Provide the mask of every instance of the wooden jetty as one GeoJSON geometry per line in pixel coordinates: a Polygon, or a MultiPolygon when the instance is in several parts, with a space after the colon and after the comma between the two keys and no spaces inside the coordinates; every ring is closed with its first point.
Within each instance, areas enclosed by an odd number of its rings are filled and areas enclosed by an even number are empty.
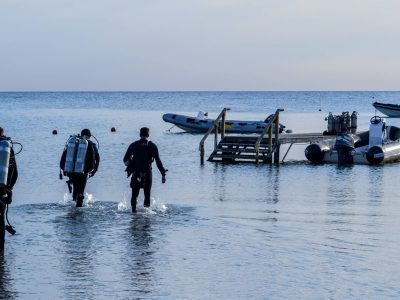
{"type": "Polygon", "coordinates": [[[220,162],[249,162],[258,163],[280,163],[285,159],[293,144],[300,143],[314,143],[335,136],[328,136],[321,133],[303,133],[297,134],[283,133],[279,134],[279,114],[284,109],[277,109],[273,117],[259,136],[255,135],[225,135],[225,125],[226,113],[230,108],[224,108],[202,139],[199,146],[201,163],[204,164],[204,143],[211,133],[214,133],[214,149],[207,161],[220,162]],[[280,159],[280,148],[282,144],[290,144],[281,161],[280,159]]]}

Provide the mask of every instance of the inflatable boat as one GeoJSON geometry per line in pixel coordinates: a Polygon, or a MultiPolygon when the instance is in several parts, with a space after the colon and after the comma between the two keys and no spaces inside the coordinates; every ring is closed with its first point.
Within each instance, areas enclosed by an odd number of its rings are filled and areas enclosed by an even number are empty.
{"type": "Polygon", "coordinates": [[[347,132],[338,134],[335,138],[325,140],[321,142],[309,145],[305,150],[305,155],[308,160],[314,163],[319,163],[326,162],[337,163],[342,165],[351,164],[366,164],[375,165],[400,161],[400,128],[393,126],[386,126],[386,121],[378,116],[374,116],[371,120],[369,130],[358,134],[347,133],[347,132]]]}
{"type": "MultiPolygon", "coordinates": [[[[200,111],[196,117],[192,117],[183,115],[168,113],[163,115],[163,121],[173,124],[187,132],[194,133],[202,133],[206,132],[212,125],[215,119],[208,119],[207,115],[208,114],[200,111]]],[[[235,133],[244,134],[261,133],[268,123],[273,116],[272,114],[263,121],[250,121],[228,120],[225,121],[225,133],[235,133]]],[[[285,128],[285,126],[279,123],[279,132],[282,133],[285,128]]],[[[273,128],[274,131],[274,125],[273,128]]]]}
{"type": "Polygon", "coordinates": [[[373,105],[375,108],[381,112],[389,117],[400,117],[400,105],[394,104],[387,104],[376,102],[374,102],[373,105]]]}

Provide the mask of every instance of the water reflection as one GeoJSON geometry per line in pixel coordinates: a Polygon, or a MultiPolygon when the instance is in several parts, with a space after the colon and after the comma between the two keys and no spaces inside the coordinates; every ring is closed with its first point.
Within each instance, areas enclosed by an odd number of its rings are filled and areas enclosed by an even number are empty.
{"type": "Polygon", "coordinates": [[[265,191],[265,198],[267,203],[271,203],[275,204],[279,202],[280,190],[280,166],[273,165],[269,165],[268,167],[267,165],[267,172],[266,179],[268,183],[266,186],[267,188],[265,191]]]}
{"type": "Polygon", "coordinates": [[[344,205],[350,202],[354,202],[355,198],[355,193],[354,189],[355,185],[354,181],[356,172],[353,165],[347,166],[330,166],[329,170],[333,171],[328,173],[328,193],[327,197],[328,201],[328,206],[333,205],[340,204],[344,205]]]}
{"type": "Polygon", "coordinates": [[[134,216],[133,217],[129,224],[129,234],[127,248],[127,255],[125,265],[126,269],[124,273],[130,276],[130,290],[136,291],[140,294],[147,294],[151,293],[156,285],[154,278],[154,267],[153,263],[154,259],[153,257],[154,251],[152,246],[154,238],[152,232],[151,215],[143,214],[139,214],[134,216]]]}
{"type": "Polygon", "coordinates": [[[370,200],[371,204],[376,204],[381,202],[384,195],[383,178],[384,173],[383,166],[370,166],[368,169],[368,199],[370,200]]]}
{"type": "Polygon", "coordinates": [[[67,298],[93,298],[95,294],[95,265],[94,256],[95,252],[93,248],[93,239],[95,238],[96,226],[95,222],[91,222],[88,216],[88,212],[83,209],[75,208],[71,208],[65,217],[60,218],[62,221],[58,223],[57,233],[62,245],[61,251],[62,267],[62,271],[65,277],[65,283],[64,288],[67,298]]]}
{"type": "Polygon", "coordinates": [[[0,256],[0,299],[13,299],[17,298],[18,294],[17,293],[14,289],[13,282],[6,259],[2,256],[0,256]]]}
{"type": "Polygon", "coordinates": [[[214,200],[221,201],[227,200],[225,196],[226,192],[226,179],[227,165],[224,164],[214,163],[213,167],[214,181],[213,187],[214,185],[214,191],[213,196],[214,194],[214,200]]]}

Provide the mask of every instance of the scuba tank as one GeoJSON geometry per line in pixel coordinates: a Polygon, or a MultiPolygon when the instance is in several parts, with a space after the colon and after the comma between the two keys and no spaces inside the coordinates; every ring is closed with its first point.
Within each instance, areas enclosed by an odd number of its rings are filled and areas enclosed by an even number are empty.
{"type": "Polygon", "coordinates": [[[10,160],[11,149],[12,145],[10,139],[8,138],[4,137],[0,138],[0,187],[3,187],[7,185],[8,173],[9,164],[10,160]]]}
{"type": "Polygon", "coordinates": [[[334,127],[334,118],[331,112],[329,112],[329,114],[327,118],[328,123],[327,126],[328,126],[327,129],[328,133],[333,133],[335,128],[334,127]]]}
{"type": "Polygon", "coordinates": [[[344,117],[346,125],[346,132],[349,132],[351,127],[351,118],[349,112],[345,112],[344,115],[344,117]]]}
{"type": "Polygon", "coordinates": [[[336,115],[335,117],[334,115],[334,117],[335,133],[338,134],[341,132],[341,116],[336,115]]]}
{"type": "Polygon", "coordinates": [[[350,122],[350,128],[352,129],[350,129],[352,134],[355,134],[357,130],[357,112],[355,111],[353,111],[352,115],[351,113],[350,122]]]}
{"type": "Polygon", "coordinates": [[[340,122],[340,133],[346,133],[347,131],[347,118],[348,112],[346,116],[346,112],[343,112],[341,116],[339,116],[340,122]]]}
{"type": "Polygon", "coordinates": [[[68,140],[66,146],[67,150],[66,151],[66,156],[64,168],[64,173],[79,173],[83,174],[84,172],[86,154],[88,146],[88,141],[84,138],[79,135],[72,135],[68,140]]]}

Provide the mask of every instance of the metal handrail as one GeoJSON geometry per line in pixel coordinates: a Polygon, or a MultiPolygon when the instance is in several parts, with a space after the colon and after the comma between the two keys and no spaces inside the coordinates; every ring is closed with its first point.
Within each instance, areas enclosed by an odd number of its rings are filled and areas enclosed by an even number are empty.
{"type": "Polygon", "coordinates": [[[259,137],[255,144],[256,157],[256,161],[258,164],[259,160],[259,149],[261,142],[263,139],[266,133],[268,132],[269,136],[269,151],[270,149],[268,156],[272,153],[271,148],[272,150],[272,124],[274,123],[276,124],[275,131],[275,143],[279,142],[278,141],[279,133],[279,113],[285,109],[277,109],[274,115],[268,123],[267,125],[262,132],[259,137]]]}
{"type": "Polygon", "coordinates": [[[211,133],[214,129],[215,131],[215,135],[216,135],[214,144],[214,148],[216,148],[216,144],[218,132],[218,124],[221,118],[222,118],[221,131],[221,137],[223,138],[225,134],[225,120],[226,112],[231,109],[227,107],[223,109],[219,115],[214,121],[212,125],[205,134],[199,144],[199,149],[201,157],[201,163],[205,162],[204,161],[204,145],[205,141],[211,133]]]}

